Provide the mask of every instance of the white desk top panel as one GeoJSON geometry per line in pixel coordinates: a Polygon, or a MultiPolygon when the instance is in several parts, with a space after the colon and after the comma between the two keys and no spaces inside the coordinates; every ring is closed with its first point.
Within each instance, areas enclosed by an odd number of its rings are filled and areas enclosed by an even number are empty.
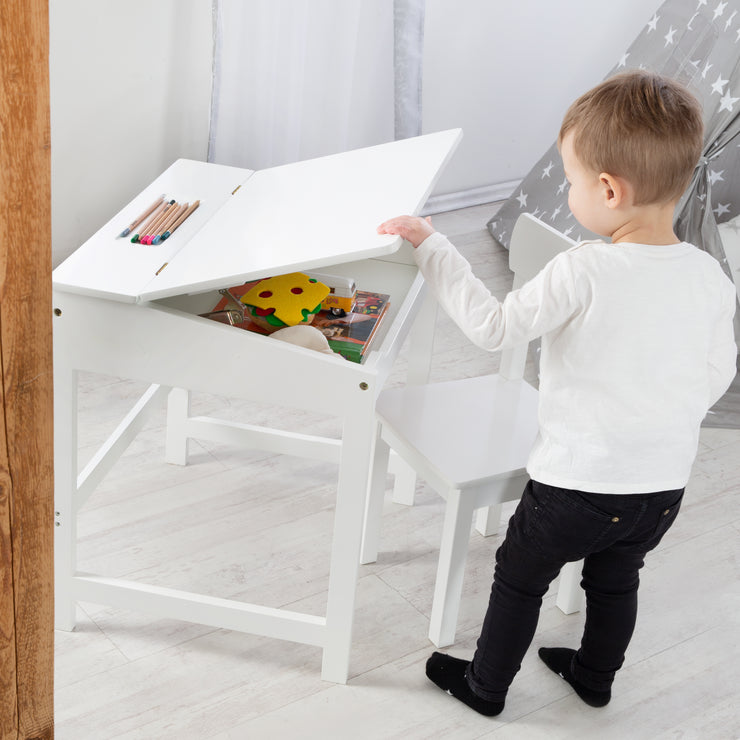
{"type": "Polygon", "coordinates": [[[137,302],[142,291],[165,262],[171,262],[197,231],[215,215],[231,195],[233,190],[247,181],[253,173],[249,170],[188,160],[178,160],[53,271],[53,284],[56,289],[128,302],[137,302]],[[143,212],[162,194],[180,203],[200,201],[200,205],[169,239],[159,245],[148,246],[131,242],[130,237],[120,238],[120,233],[143,212]]]}
{"type": "Polygon", "coordinates": [[[461,130],[451,130],[254,172],[191,162],[179,172],[167,172],[54,272],[54,287],[119,300],[145,301],[237,285],[249,279],[347,262],[395,252],[402,242],[398,237],[376,234],[376,226],[394,215],[419,212],[460,139],[461,130]],[[162,192],[181,201],[200,198],[201,206],[163,246],[141,246],[115,236],[162,192]],[[187,182],[177,183],[177,174],[187,175],[187,182]]]}
{"type": "Polygon", "coordinates": [[[381,222],[395,215],[419,212],[461,136],[458,129],[257,171],[224,206],[218,214],[196,234],[170,265],[150,282],[140,298],[145,300],[236,285],[250,279],[352,261],[397,251],[401,241],[398,237],[377,235],[376,228],[381,222]]]}

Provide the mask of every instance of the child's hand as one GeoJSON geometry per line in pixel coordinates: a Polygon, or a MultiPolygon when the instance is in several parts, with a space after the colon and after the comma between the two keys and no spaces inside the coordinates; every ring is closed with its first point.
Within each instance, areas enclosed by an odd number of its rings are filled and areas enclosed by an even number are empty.
{"type": "Polygon", "coordinates": [[[400,216],[391,219],[381,224],[377,229],[377,233],[382,234],[386,234],[399,235],[411,243],[414,248],[418,247],[426,238],[435,232],[431,224],[431,218],[423,219],[419,217],[405,216],[400,216]]]}

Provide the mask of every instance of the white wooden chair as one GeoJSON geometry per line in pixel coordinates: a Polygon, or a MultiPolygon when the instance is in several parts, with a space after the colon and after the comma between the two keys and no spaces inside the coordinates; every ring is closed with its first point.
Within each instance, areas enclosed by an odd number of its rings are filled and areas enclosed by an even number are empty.
{"type": "MultiPolygon", "coordinates": [[[[519,499],[528,479],[524,466],[537,432],[538,391],[523,379],[528,345],[502,352],[499,374],[385,390],[379,394],[376,411],[380,427],[367,506],[361,563],[374,562],[377,557],[389,448],[447,501],[429,631],[430,640],[439,647],[454,643],[466,559],[474,511],[478,510],[476,529],[486,536],[498,530],[502,503],[519,499]]],[[[552,257],[573,245],[571,240],[527,213],[519,218],[512,234],[509,262],[514,274],[515,288],[534,276],[552,257]]],[[[566,614],[582,609],[583,593],[579,586],[581,563],[568,563],[561,573],[557,604],[566,614]]],[[[413,504],[415,475],[396,475],[394,501],[413,504]]]]}

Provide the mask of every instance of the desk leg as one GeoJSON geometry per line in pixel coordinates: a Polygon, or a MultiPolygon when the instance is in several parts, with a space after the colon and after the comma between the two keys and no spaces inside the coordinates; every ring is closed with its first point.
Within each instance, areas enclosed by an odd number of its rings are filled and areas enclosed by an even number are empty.
{"type": "Polygon", "coordinates": [[[375,439],[374,400],[372,389],[356,391],[362,394],[361,403],[351,404],[344,421],[331,555],[326,621],[326,637],[322,666],[322,679],[338,683],[346,683],[348,676],[354,612],[365,506],[375,439]]]}
{"type": "Polygon", "coordinates": [[[379,436],[380,426],[376,422],[375,448],[368,494],[366,503],[363,535],[360,560],[360,564],[368,564],[376,561],[378,556],[381,524],[386,485],[386,477],[390,450],[388,444],[379,436]]]}
{"type": "MultiPolygon", "coordinates": [[[[408,385],[428,383],[430,374],[438,305],[428,288],[424,300],[409,337],[409,355],[407,381],[408,385]]],[[[392,500],[396,503],[410,506],[414,504],[415,491],[417,479],[416,471],[397,455],[392,455],[391,470],[394,475],[394,482],[392,500]]]]}
{"type": "Polygon", "coordinates": [[[55,628],[68,631],[74,630],[76,620],[76,606],[72,588],[72,578],[76,572],[77,510],[75,499],[77,487],[77,395],[78,373],[55,357],[54,374],[54,451],[55,503],[55,542],[54,551],[55,573],[55,628]]]}
{"type": "Polygon", "coordinates": [[[424,300],[409,336],[409,353],[407,377],[408,385],[429,383],[438,305],[431,292],[427,288],[424,300]]]}
{"type": "Polygon", "coordinates": [[[190,415],[190,391],[182,388],[174,388],[168,393],[167,408],[166,435],[166,444],[165,459],[167,463],[182,465],[188,465],[189,441],[186,431],[188,419],[190,415]]]}

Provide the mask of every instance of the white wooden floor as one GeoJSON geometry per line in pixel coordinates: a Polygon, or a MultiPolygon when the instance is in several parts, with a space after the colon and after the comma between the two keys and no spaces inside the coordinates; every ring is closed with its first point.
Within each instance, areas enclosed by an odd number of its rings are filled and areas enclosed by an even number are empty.
{"type": "MultiPolygon", "coordinates": [[[[740,526],[740,430],[705,429],[681,517],[643,569],[639,623],[608,708],[589,709],[535,657],[537,645],[577,646],[583,615],[564,616],[546,596],[536,637],[499,718],[483,718],[437,689],[424,676],[424,664],[433,647],[426,638],[442,517],[442,502],[421,484],[416,507],[406,508],[387,502],[379,562],[361,567],[350,682],[345,687],[321,682],[319,649],[174,621],[150,621],[141,614],[81,603],[77,630],[56,633],[56,740],[308,738],[342,739],[439,738],[611,738],[618,739],[691,738],[731,740],[740,737],[740,590],[738,586],[738,530],[740,526]]],[[[148,426],[89,501],[80,516],[80,569],[324,614],[335,467],[195,442],[190,466],[183,468],[163,464],[164,413],[148,426]]],[[[81,386],[80,462],[84,463],[145,388],[139,383],[85,374],[81,386]]],[[[511,283],[505,256],[484,230],[491,206],[440,215],[434,224],[452,237],[494,291],[503,296],[511,283]]],[[[456,645],[448,651],[460,657],[471,657],[487,601],[494,553],[502,534],[485,539],[473,534],[456,645]]],[[[497,359],[472,347],[445,316],[439,317],[433,380],[471,376],[496,369],[497,359]]],[[[331,431],[337,422],[214,397],[198,396],[198,409],[241,420],[273,417],[290,428],[307,423],[331,431]]],[[[403,357],[391,382],[403,381],[403,357]]]]}

